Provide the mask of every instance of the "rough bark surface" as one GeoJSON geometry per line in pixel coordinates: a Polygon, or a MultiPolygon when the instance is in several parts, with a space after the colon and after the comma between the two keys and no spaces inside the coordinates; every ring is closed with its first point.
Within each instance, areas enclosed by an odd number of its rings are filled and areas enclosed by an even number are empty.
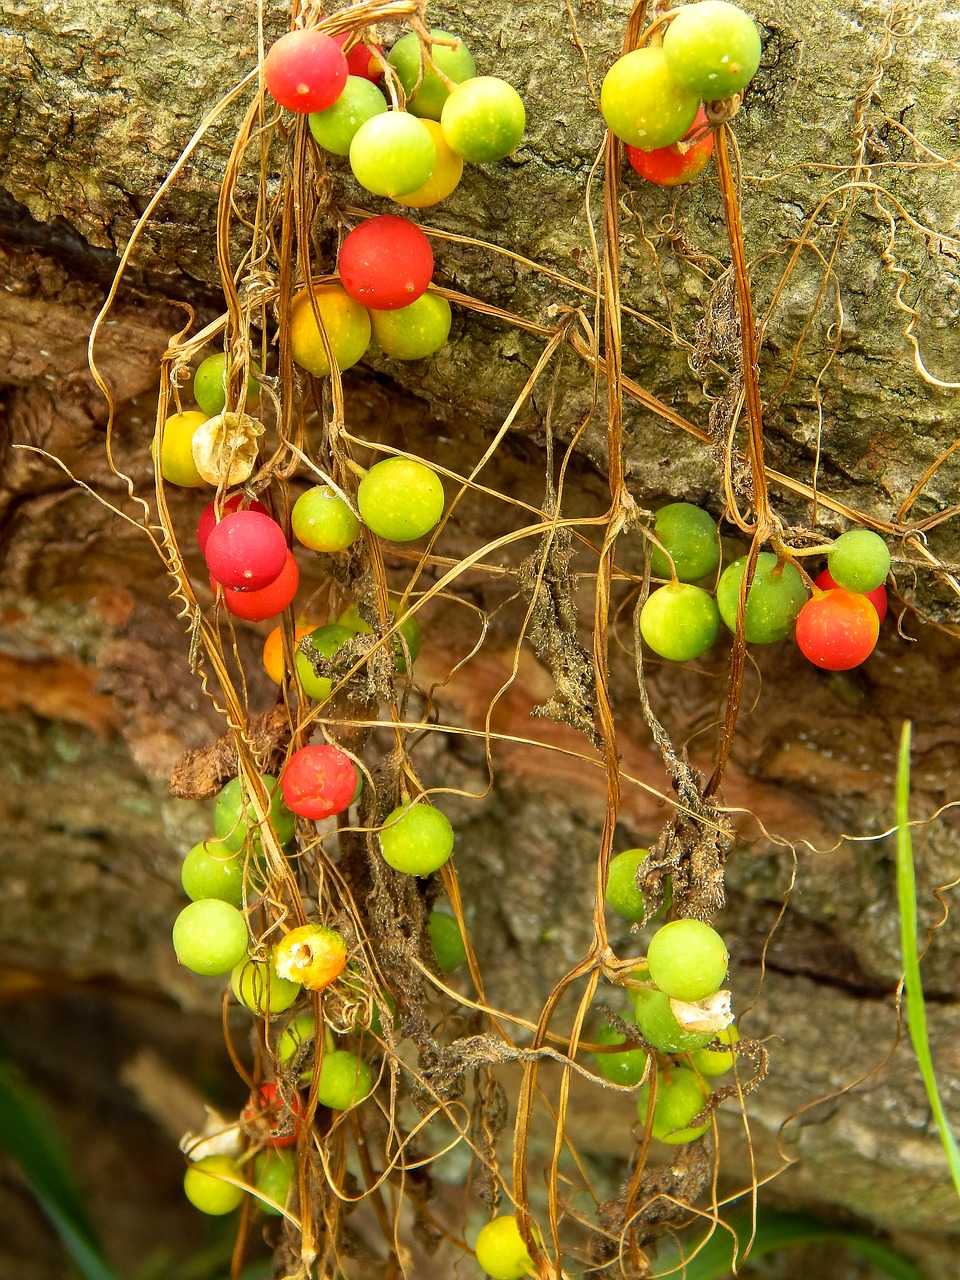
{"type": "MultiPolygon", "coordinates": [[[[4,833],[0,888],[0,1000],[6,1047],[53,1099],[113,1259],[121,1271],[200,1232],[178,1200],[179,1163],[156,1086],[128,1068],[145,1045],[178,1070],[191,1056],[223,1082],[217,992],[177,968],[169,943],[183,851],[208,833],[208,806],[170,799],[165,780],[182,750],[207,745],[223,726],[188,674],[189,641],[150,543],[64,473],[134,515],[104,459],[105,408],[86,368],[86,338],[114,266],[138,216],[204,115],[256,61],[256,6],[230,0],[205,4],[7,0],[0,22],[0,154],[4,156],[0,289],[0,804],[4,833]],[[66,1060],[49,1045],[69,1032],[80,1048],[66,1060]],[[149,1144],[157,1151],[147,1172],[129,1153],[149,1144]]],[[[738,826],[722,926],[736,960],[732,983],[750,1035],[771,1037],[771,1076],[747,1102],[758,1177],[780,1166],[778,1146],[797,1162],[764,1192],[770,1202],[853,1216],[892,1233],[938,1277],[954,1277],[959,1213],[909,1048],[895,1048],[899,946],[890,840],[894,746],[903,718],[915,719],[914,814],[925,817],[958,798],[960,677],[955,640],[907,611],[862,672],[827,678],[783,645],[756,653],[724,796],[738,826]]],[[[744,226],[759,316],[766,317],[785,263],[802,235],[809,242],[771,312],[761,361],[769,466],[876,520],[889,521],[955,437],[956,392],[922,378],[905,332],[913,307],[922,361],[944,383],[960,379],[960,182],[930,155],[956,156],[960,92],[960,31],[944,4],[763,2],[764,64],[734,128],[742,151],[744,226]],[[860,152],[860,187],[845,190],[860,152]]],[[[429,5],[430,21],[463,34],[482,69],[513,82],[528,102],[528,134],[513,160],[469,172],[461,188],[423,221],[440,230],[495,243],[578,281],[581,290],[468,244],[437,245],[438,278],[469,295],[545,324],[553,306],[592,309],[592,247],[583,204],[603,130],[590,94],[620,49],[627,3],[490,0],[429,5]]],[[[589,941],[593,872],[605,797],[603,772],[561,754],[502,747],[495,786],[482,800],[451,804],[466,911],[493,1005],[532,1014],[589,941]]],[[[719,365],[726,241],[714,182],[677,194],[626,183],[622,201],[623,302],[650,319],[624,321],[625,372],[702,427],[723,370],[690,371],[709,311],[719,365]]],[[[237,112],[219,123],[159,209],[103,337],[100,358],[118,406],[117,462],[148,491],[158,360],[188,301],[205,320],[217,313],[214,226],[217,191],[237,112]]],[[[351,415],[464,473],[503,420],[541,353],[537,342],[497,322],[459,313],[450,345],[428,364],[364,366],[346,380],[351,415]]],[[[626,467],[639,505],[678,496],[722,510],[719,466],[711,448],[628,403],[626,467]]],[[[613,674],[624,772],[655,789],[626,788],[618,847],[652,842],[663,822],[664,773],[639,710],[627,617],[615,635],[613,674]]],[[[511,671],[523,609],[510,582],[478,577],[469,587],[493,621],[479,660],[436,695],[444,722],[474,727],[511,671]]],[[[724,685],[725,651],[689,671],[648,663],[651,701],[673,737],[707,768],[724,685]]],[[[958,937],[951,922],[934,935],[923,966],[946,1109],[960,1119],[958,937]]],[[[0,1270],[42,1280],[62,1274],[62,1261],[11,1169],[0,1164],[0,1220],[17,1225],[0,1243],[0,1270]]],[[[489,487],[540,507],[544,482],[545,380],[484,475],[489,487]]],[[[578,1089],[570,1125],[602,1188],[629,1149],[622,1098],[578,1089]]],[[[497,730],[584,752],[575,731],[530,716],[553,692],[552,676],[523,648],[518,677],[498,707],[497,730]]],[[[956,879],[960,843],[955,809],[916,834],[924,924],[938,918],[931,888],[956,879]]],[[[599,515],[607,504],[602,406],[579,441],[564,512],[599,515]]],[[[893,544],[899,593],[939,622],[957,623],[956,595],[907,542],[893,544]]],[[[485,791],[483,750],[468,738],[435,736],[417,758],[435,785],[485,791]]],[[[422,688],[445,676],[472,639],[464,610],[436,604],[416,674],[422,688]]],[[[595,396],[589,369],[567,355],[553,415],[558,435],[571,437],[595,396]]],[[[509,515],[475,499],[463,505],[442,552],[462,556],[504,528],[509,515]]],[[[957,501],[960,451],[933,472],[903,519],[928,521],[957,501]]],[[[741,1188],[751,1176],[742,1125],[734,1111],[721,1117],[724,1179],[741,1188]]],[[[253,706],[266,710],[275,693],[258,666],[263,627],[238,631],[253,706]]],[[[960,519],[930,528],[928,551],[957,573],[960,519]]],[[[775,502],[787,523],[811,520],[810,504],[774,485],[775,502]]],[[[173,518],[187,541],[197,496],[173,494],[173,518]]],[[[362,197],[335,168],[333,198],[348,205],[362,197]]],[[[266,8],[267,41],[285,27],[285,4],[266,8]]],[[[823,1259],[823,1277],[864,1275],[847,1262],[823,1259]]],[[[642,565],[640,537],[623,547],[624,566],[642,565]]],[[[595,183],[588,204],[594,231],[601,221],[601,189],[595,183]]],[[[586,579],[576,600],[587,623],[593,607],[586,579]]],[[[625,925],[614,946],[637,946],[625,925]]],[[[842,526],[821,508],[826,532],[842,526]]]]}

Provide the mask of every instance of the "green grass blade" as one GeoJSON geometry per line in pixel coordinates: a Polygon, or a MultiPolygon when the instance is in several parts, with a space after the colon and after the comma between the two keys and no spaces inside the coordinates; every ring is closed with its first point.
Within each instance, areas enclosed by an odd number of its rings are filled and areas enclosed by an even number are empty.
{"type": "MultiPolygon", "coordinates": [[[[922,1272],[907,1258],[868,1236],[824,1222],[809,1215],[762,1210],[757,1215],[756,1231],[747,1262],[741,1260],[751,1236],[752,1222],[750,1215],[739,1215],[727,1224],[734,1233],[741,1267],[749,1267],[749,1261],[797,1245],[835,1241],[870,1261],[880,1272],[894,1280],[925,1280],[922,1272]]],[[[653,1280],[672,1272],[676,1280],[729,1280],[734,1273],[734,1241],[727,1229],[719,1226],[709,1240],[697,1251],[691,1246],[687,1251],[688,1261],[684,1264],[676,1251],[659,1259],[653,1280]]]]}
{"type": "Polygon", "coordinates": [[[931,1056],[917,942],[916,884],[909,819],[911,725],[908,720],[903,726],[899,751],[896,792],[897,844],[897,888],[900,918],[907,1024],[932,1113],[946,1154],[955,1189],[960,1197],[960,1150],[941,1101],[931,1056]]]}
{"type": "Polygon", "coordinates": [[[18,1165],[30,1189],[58,1232],[66,1250],[86,1280],[116,1280],[115,1274],[106,1262],[96,1241],[58,1133],[38,1095],[9,1063],[0,1060],[0,1145],[18,1165]]]}

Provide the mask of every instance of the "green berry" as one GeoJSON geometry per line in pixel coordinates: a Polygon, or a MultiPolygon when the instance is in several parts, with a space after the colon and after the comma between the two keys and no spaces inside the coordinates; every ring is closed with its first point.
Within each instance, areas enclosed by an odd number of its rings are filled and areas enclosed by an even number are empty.
{"type": "Polygon", "coordinates": [[[454,843],[453,828],[444,814],[424,801],[419,801],[413,804],[399,807],[389,814],[379,834],[381,853],[387,863],[396,870],[411,875],[426,876],[439,869],[452,854],[454,843]]]}
{"type": "MultiPolygon", "coordinates": [[[[690,1054],[691,1065],[703,1075],[709,1077],[718,1076],[732,1069],[736,1054],[730,1049],[714,1049],[705,1047],[690,1054]]],[[[737,1028],[731,1025],[718,1033],[714,1038],[722,1044],[733,1045],[739,1042],[740,1038],[737,1028]]]]}
{"type": "Polygon", "coordinates": [[[296,655],[295,664],[303,689],[308,696],[318,701],[323,701],[331,695],[332,682],[329,677],[317,675],[304,647],[309,644],[323,658],[331,658],[352,638],[354,633],[343,626],[333,623],[316,629],[303,639],[296,655]]]}
{"type": "Polygon", "coordinates": [[[369,1095],[373,1087],[373,1074],[369,1065],[356,1055],[344,1049],[324,1052],[317,1083],[317,1097],[320,1103],[334,1109],[344,1111],[356,1105],[369,1095]]]}
{"type": "Polygon", "coordinates": [[[440,122],[445,140],[453,152],[472,163],[483,164],[501,160],[514,151],[522,138],[525,125],[525,108],[519,95],[513,87],[498,77],[484,76],[466,81],[455,88],[444,105],[440,122]]]}
{"type": "Polygon", "coordinates": [[[225,1155],[212,1155],[199,1160],[187,1169],[184,1179],[184,1191],[188,1200],[203,1213],[214,1216],[226,1215],[237,1208],[243,1200],[244,1192],[242,1188],[222,1180],[225,1176],[243,1182],[242,1170],[235,1160],[225,1155]]]}
{"type": "Polygon", "coordinates": [[[342,92],[335,102],[323,111],[312,113],[308,116],[309,128],[316,142],[327,151],[338,156],[347,156],[356,133],[366,121],[387,111],[387,104],[382,93],[371,81],[363,77],[349,76],[342,92]]]}
{"type": "Polygon", "coordinates": [[[720,620],[715,602],[707,592],[693,585],[671,582],[650,594],[641,611],[639,625],[642,637],[654,652],[672,661],[688,661],[702,656],[714,643],[719,632],[720,620]]]}
{"type": "Polygon", "coordinates": [[[712,1038],[712,1032],[700,1033],[689,1031],[682,1026],[672,1012],[669,997],[661,991],[642,989],[636,997],[636,1022],[645,1040],[661,1052],[674,1054],[694,1051],[708,1044],[712,1038]]]}
{"type": "Polygon", "coordinates": [[[277,973],[272,959],[268,962],[245,959],[236,964],[231,973],[231,988],[236,999],[250,1011],[261,1017],[276,1015],[291,1007],[302,993],[303,988],[299,983],[280,977],[277,973]]]}
{"type": "Polygon", "coordinates": [[[428,919],[428,930],[436,959],[441,970],[445,973],[451,973],[466,963],[467,953],[460,927],[455,918],[445,912],[433,910],[428,919]]]}
{"type": "MultiPolygon", "coordinates": [[[[259,832],[255,829],[257,820],[252,798],[244,805],[245,788],[238,776],[228,782],[217,795],[214,810],[214,828],[225,848],[233,852],[239,852],[245,845],[249,829],[253,831],[252,847],[255,853],[263,852],[259,832]]],[[[269,814],[270,825],[281,845],[287,844],[293,838],[295,818],[283,801],[279,780],[271,775],[263,775],[262,781],[267,793],[271,798],[269,814]]]]}
{"type": "MultiPolygon", "coordinates": [[[[286,1207],[296,1171],[292,1153],[274,1148],[261,1153],[254,1161],[254,1187],[270,1200],[282,1207],[286,1207]]],[[[258,1199],[258,1206],[263,1213],[269,1216],[279,1216],[280,1210],[258,1199]]]]}
{"type": "MultiPolygon", "coordinates": [[[[782,641],[794,630],[796,619],[809,595],[798,570],[789,562],[779,563],[776,554],[765,552],[758,556],[755,573],[747,597],[744,619],[744,634],[747,642],[761,644],[782,641]]],[[[717,587],[717,604],[721,617],[730,631],[736,631],[740,588],[749,558],[743,555],[724,570],[717,587]]]]}
{"type": "MultiPolygon", "coordinates": [[[[228,367],[226,354],[221,352],[205,358],[198,367],[194,376],[194,397],[199,407],[209,418],[222,414],[226,406],[227,376],[228,367]]],[[[244,408],[248,412],[252,412],[258,403],[260,391],[259,385],[251,374],[247,380],[244,408]]],[[[260,367],[256,361],[251,361],[251,369],[261,372],[260,367]]]]}
{"type": "Polygon", "coordinates": [[[295,502],[291,516],[293,534],[301,544],[317,552],[333,553],[344,550],[356,540],[361,531],[360,523],[345,501],[330,486],[318,485],[306,490],[295,502]]]}
{"type": "Polygon", "coordinates": [[[443,514],[444,494],[439,475],[428,466],[413,459],[392,457],[380,461],[370,468],[359,485],[357,499],[362,520],[373,532],[389,541],[406,542],[422,537],[435,527],[443,514]]]}
{"type": "MultiPolygon", "coordinates": [[[[396,1000],[388,990],[382,990],[379,994],[380,1000],[387,1008],[390,1014],[391,1029],[395,1029],[397,1025],[397,1007],[396,1000]]],[[[372,1012],[370,1028],[374,1035],[382,1039],[384,1034],[379,1001],[374,999],[372,1006],[372,1012]]]]}
{"type": "MultiPolygon", "coordinates": [[[[420,651],[422,640],[422,630],[415,614],[406,614],[394,639],[394,652],[397,671],[401,674],[406,673],[406,659],[408,653],[411,661],[415,662],[420,651]]],[[[373,628],[361,615],[356,604],[351,604],[337,618],[338,625],[348,628],[354,634],[373,634],[373,628]]],[[[398,603],[390,602],[388,612],[391,622],[396,618],[398,603]]]]}
{"type": "Polygon", "coordinates": [[[758,70],[762,49],[759,32],[752,18],[740,9],[724,0],[699,0],[699,3],[685,4],[676,14],[663,36],[663,53],[668,70],[677,83],[701,99],[708,102],[726,99],[745,88],[758,70]]]}
{"type": "MultiPolygon", "coordinates": [[[[646,1068],[647,1054],[642,1048],[627,1049],[620,1053],[597,1053],[592,1056],[598,1074],[610,1081],[621,1085],[634,1086],[641,1082],[646,1068]]],[[[609,1025],[602,1025],[593,1037],[597,1044],[614,1046],[626,1043],[626,1038],[609,1025]]]]}
{"type": "MultiPolygon", "coordinates": [[[[400,38],[391,50],[387,60],[396,70],[407,99],[406,108],[415,116],[439,121],[443,107],[450,94],[449,88],[435,71],[422,61],[420,43],[417,34],[412,32],[400,38]],[[412,98],[410,96],[420,78],[421,66],[423,74],[420,86],[412,98]]],[[[475,76],[476,70],[474,59],[461,39],[436,27],[429,32],[434,39],[455,41],[454,45],[437,43],[432,45],[430,51],[433,62],[448,80],[458,84],[475,76]]]]}
{"type": "Polygon", "coordinates": [[[191,900],[219,899],[238,908],[242,906],[243,892],[244,858],[241,853],[231,853],[220,840],[206,840],[195,845],[186,856],[181,869],[181,881],[184,891],[191,900]]]}
{"type": "MultiPolygon", "coordinates": [[[[655,521],[654,532],[672,559],[678,580],[685,583],[694,583],[714,573],[719,565],[720,551],[716,523],[708,512],[691,504],[682,502],[669,504],[658,510],[655,521]]],[[[656,547],[651,550],[651,570],[654,575],[664,578],[672,577],[670,559],[656,547]]]]}
{"type": "MultiPolygon", "coordinates": [[[[692,1070],[681,1067],[673,1067],[658,1072],[657,1091],[652,1123],[652,1137],[671,1146],[691,1141],[705,1133],[710,1127],[710,1120],[692,1128],[690,1123],[703,1109],[708,1095],[692,1070]]],[[[646,1123],[649,1106],[650,1083],[646,1083],[639,1091],[637,1103],[638,1114],[642,1123],[646,1123]]]]}
{"type": "Polygon", "coordinates": [[[636,871],[649,854],[649,850],[640,848],[625,851],[616,855],[611,859],[608,870],[605,900],[608,907],[625,919],[632,921],[643,921],[645,907],[643,896],[636,883],[636,871]]]}
{"type": "Polygon", "coordinates": [[[678,142],[694,122],[700,103],[699,97],[682,88],[669,73],[662,49],[656,46],[647,46],[628,53],[616,61],[604,79],[601,90],[601,110],[607,125],[616,136],[629,145],[650,151],[678,142]]]}
{"type": "Polygon", "coordinates": [[[831,576],[839,587],[857,594],[866,594],[883,584],[889,572],[891,563],[889,550],[883,539],[874,532],[864,529],[855,529],[847,532],[838,537],[828,555],[828,568],[831,576]]]}
{"type": "Polygon", "coordinates": [[[478,1263],[492,1280],[520,1280],[525,1275],[534,1274],[535,1268],[514,1217],[505,1215],[493,1219],[482,1227],[477,1237],[475,1249],[478,1263]]]}
{"type": "Polygon", "coordinates": [[[179,913],[173,927],[173,943],[179,962],[197,974],[213,976],[229,972],[247,952],[248,932],[246,921],[241,911],[228,903],[217,899],[205,899],[191,903],[179,913]]]}
{"type": "Polygon", "coordinates": [[[436,161],[436,148],[431,134],[421,121],[408,112],[390,111],[373,117],[360,126],[352,141],[349,153],[351,169],[358,183],[374,194],[392,197],[406,195],[420,188],[431,177],[436,161]]]}
{"type": "Polygon", "coordinates": [[[665,924],[654,935],[649,945],[647,957],[650,977],[659,989],[671,998],[684,1002],[700,1001],[712,996],[721,988],[727,972],[729,954],[721,936],[710,926],[696,919],[679,919],[665,924]]]}
{"type": "Polygon", "coordinates": [[[284,1068],[292,1068],[304,1050],[314,1041],[316,1034],[316,1023],[313,1011],[305,1011],[295,1015],[286,1025],[277,1040],[275,1052],[279,1064],[284,1068]]]}
{"type": "Polygon", "coordinates": [[[386,355],[399,360],[417,360],[427,358],[441,349],[447,341],[452,323],[452,315],[449,302],[437,293],[426,292],[412,304],[390,311],[371,311],[371,326],[373,335],[386,355]]]}

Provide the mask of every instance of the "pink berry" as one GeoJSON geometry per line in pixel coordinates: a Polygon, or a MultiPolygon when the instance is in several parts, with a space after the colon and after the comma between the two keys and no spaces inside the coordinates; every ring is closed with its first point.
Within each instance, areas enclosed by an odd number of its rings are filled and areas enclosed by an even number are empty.
{"type": "Polygon", "coordinates": [[[267,90],[281,106],[300,113],[310,113],[323,110],[332,105],[344,88],[348,75],[347,60],[337,42],[314,29],[300,29],[289,32],[273,43],[262,65],[267,90]]]}
{"type": "MultiPolygon", "coordinates": [[[[373,83],[377,83],[383,78],[383,62],[385,61],[382,48],[378,44],[370,45],[360,41],[346,55],[349,74],[366,79],[373,83]],[[375,51],[381,58],[375,57],[375,51]]],[[[332,37],[342,49],[350,37],[349,32],[332,37]]]]}
{"type": "MultiPolygon", "coordinates": [[[[283,569],[276,579],[267,586],[259,590],[238,590],[221,587],[224,604],[232,615],[250,621],[262,621],[276,616],[289,606],[295,597],[299,583],[299,573],[297,564],[292,552],[288,551],[283,569]]],[[[211,577],[211,588],[216,594],[217,582],[211,577]]]]}
{"type": "Polygon", "coordinates": [[[334,746],[325,744],[303,747],[292,755],[281,776],[281,788],[286,805],[295,813],[310,819],[319,820],[342,812],[348,808],[357,790],[357,774],[351,758],[334,746]]]}
{"type": "MultiPolygon", "coordinates": [[[[199,518],[197,526],[197,540],[201,550],[205,550],[207,539],[217,523],[216,502],[210,502],[203,510],[199,518]]],[[[221,509],[221,519],[227,515],[240,510],[245,500],[244,492],[237,492],[228,497],[223,501],[221,509]]],[[[267,508],[258,501],[250,501],[245,509],[269,515],[267,508]]]]}
{"type": "Polygon", "coordinates": [[[231,513],[216,525],[207,538],[204,553],[208,568],[214,579],[223,586],[235,589],[260,590],[276,580],[284,567],[288,550],[282,529],[271,517],[262,513],[248,510],[231,513]]]}
{"type": "MultiPolygon", "coordinates": [[[[863,594],[870,600],[877,612],[879,621],[881,625],[886,615],[888,605],[886,587],[882,584],[872,590],[863,594]]],[[[815,585],[824,591],[837,588],[839,584],[834,580],[828,569],[824,569],[815,579],[815,585]]]]}
{"type": "Polygon", "coordinates": [[[340,250],[338,265],[342,286],[351,299],[371,309],[389,311],[410,305],[425,293],[433,272],[434,262],[431,246],[426,236],[418,226],[404,218],[392,215],[381,215],[359,225],[346,236],[340,250]]]}

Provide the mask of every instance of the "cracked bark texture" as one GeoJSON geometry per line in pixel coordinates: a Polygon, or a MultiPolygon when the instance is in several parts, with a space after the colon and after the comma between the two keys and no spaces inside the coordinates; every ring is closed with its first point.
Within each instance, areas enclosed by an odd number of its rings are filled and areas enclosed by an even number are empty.
{"type": "MultiPolygon", "coordinates": [[[[181,750],[206,745],[221,727],[188,674],[188,638],[175,618],[159,563],[144,538],[71,482],[40,448],[121,508],[125,498],[103,459],[104,406],[86,370],[86,335],[133,223],[206,112],[255,63],[257,7],[230,0],[205,4],[8,0],[0,17],[1,147],[0,436],[0,766],[5,837],[0,904],[1,1011],[7,1047],[53,1099],[116,1266],[130,1269],[154,1249],[201,1238],[192,1210],[180,1207],[174,1142],[143,1116],[150,1099],[117,1081],[144,1044],[175,1066],[194,1054],[221,1073],[216,995],[176,967],[168,942],[183,851],[207,833],[207,806],[170,800],[164,781],[181,750]],[[50,1048],[60,1026],[85,1050],[67,1063],[50,1048]],[[128,1154],[147,1143],[157,1152],[148,1171],[128,1154]]],[[[830,678],[803,665],[788,645],[756,653],[724,798],[738,812],[723,928],[736,959],[732,985],[749,1034],[771,1036],[772,1074],[747,1105],[760,1176],[779,1165],[778,1140],[796,1163],[762,1193],[768,1202],[848,1215],[889,1231],[936,1276],[954,1277],[958,1213],[909,1049],[893,1047],[899,948],[890,840],[894,743],[903,717],[915,718],[915,815],[926,816],[956,797],[960,744],[956,642],[906,614],[903,640],[889,624],[864,671],[830,678]],[[854,1091],[803,1109],[863,1077],[854,1091]]],[[[960,33],[946,5],[791,1],[755,6],[766,39],[762,69],[734,128],[742,153],[744,225],[759,315],[764,317],[789,254],[818,203],[846,182],[859,145],[867,165],[860,190],[832,196],[770,317],[761,362],[770,467],[821,489],[871,518],[891,519],[923,473],[955,439],[956,394],[919,377],[897,293],[920,314],[915,329],[928,370],[947,383],[960,377],[960,183],[909,139],[947,157],[957,153],[960,33]]],[[[583,62],[596,88],[621,45],[626,3],[495,0],[429,6],[430,22],[462,33],[482,70],[513,82],[528,102],[528,132],[514,159],[468,172],[462,187],[424,222],[510,249],[589,286],[592,256],[583,200],[602,134],[583,62]]],[[[503,748],[496,787],[483,801],[451,806],[467,914],[494,1005],[533,1013],[588,940],[592,870],[603,808],[603,773],[558,755],[503,748]]],[[[147,489],[157,360],[189,301],[204,319],[217,313],[213,212],[236,114],[225,116],[159,209],[104,337],[101,357],[119,407],[118,460],[147,489]]],[[[625,319],[625,371],[701,426],[709,407],[689,357],[727,255],[715,184],[673,194],[626,182],[622,204],[623,301],[654,323],[625,319]]],[[[501,422],[541,353],[535,341],[486,319],[458,314],[451,344],[428,364],[371,363],[348,376],[349,409],[359,426],[382,421],[414,451],[467,471],[501,422]]],[[[628,403],[625,460],[632,494],[643,507],[676,496],[721,509],[719,470],[709,449],[628,403]]],[[[484,249],[439,243],[437,277],[457,289],[546,324],[551,306],[592,308],[590,297],[484,249]]],[[[511,669],[521,612],[508,583],[478,580],[469,587],[495,620],[470,677],[439,695],[446,721],[475,727],[511,669]]],[[[672,734],[706,767],[726,668],[722,652],[690,672],[648,663],[651,700],[672,734]]],[[[956,932],[948,921],[924,959],[937,1063],[948,1112],[960,1117],[956,932]]],[[[545,381],[490,466],[487,484],[539,506],[543,501],[545,381]]],[[[0,1264],[41,1280],[63,1266],[10,1168],[0,1165],[1,1219],[18,1225],[0,1245],[0,1264]]],[[[613,677],[625,772],[662,791],[665,777],[639,713],[625,621],[614,638],[613,677]]],[[[600,1185],[630,1148],[622,1098],[579,1089],[571,1122],[600,1185]]],[[[929,890],[956,877],[960,830],[952,810],[916,835],[924,925],[938,916],[929,890]]],[[[580,439],[563,510],[572,515],[605,510],[603,407],[580,439]]],[[[483,790],[483,751],[455,735],[433,738],[418,758],[434,784],[483,790]]],[[[462,612],[437,604],[416,673],[423,688],[448,672],[467,639],[462,612]]],[[[518,679],[500,708],[500,731],[530,736],[530,711],[554,692],[548,673],[523,649],[518,679]]],[[[918,553],[895,545],[898,588],[939,621],[957,620],[944,579],[913,567],[918,553]]],[[[665,817],[655,795],[628,787],[617,847],[653,841],[665,817]]],[[[488,502],[469,501],[446,539],[444,554],[466,554],[503,527],[488,502]]],[[[567,355],[554,418],[568,437],[592,402],[590,374],[567,355]]],[[[931,476],[909,516],[928,520],[957,500],[960,452],[931,476]]],[[[750,1163],[734,1113],[721,1117],[725,1186],[744,1186],[750,1163]]],[[[239,634],[255,707],[271,703],[254,627],[239,634]]],[[[960,544],[956,517],[929,531],[929,551],[956,570],[960,544]]],[[[810,520],[810,507],[774,485],[774,503],[787,522],[810,520]]],[[[584,741],[563,727],[537,722],[541,740],[580,752],[584,741]]],[[[197,497],[173,494],[173,518],[188,532],[197,497]]],[[[372,207],[335,167],[334,198],[372,207]]],[[[848,1261],[821,1259],[824,1277],[866,1275],[848,1261]]],[[[285,27],[285,5],[266,6],[267,41],[285,27]]],[[[640,565],[641,539],[624,540],[622,563],[640,565]]],[[[625,927],[612,939],[622,954],[638,944],[625,927]]],[[[587,581],[577,597],[585,621],[593,612],[587,581]]],[[[809,1256],[779,1266],[809,1273],[809,1256]]],[[[600,226],[599,187],[588,208],[600,226]]]]}

